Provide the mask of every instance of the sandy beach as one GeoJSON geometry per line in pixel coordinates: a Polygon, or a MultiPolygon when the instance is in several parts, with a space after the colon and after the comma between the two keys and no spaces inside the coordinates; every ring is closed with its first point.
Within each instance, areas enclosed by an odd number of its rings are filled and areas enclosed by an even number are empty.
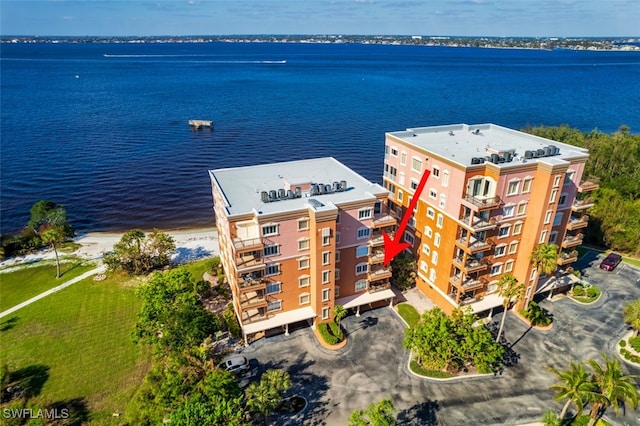
{"type": "MultiPolygon", "coordinates": [[[[176,250],[172,258],[174,263],[182,263],[218,255],[218,242],[216,228],[207,228],[170,230],[162,231],[172,236],[175,240],[176,250]]],[[[77,236],[73,241],[80,244],[79,248],[71,254],[87,259],[100,260],[105,252],[111,251],[113,247],[120,239],[125,232],[89,232],[77,236]]],[[[0,261],[0,269],[5,269],[20,264],[55,258],[53,250],[48,249],[27,255],[9,258],[0,261]]],[[[63,257],[69,254],[64,252],[63,257]]]]}

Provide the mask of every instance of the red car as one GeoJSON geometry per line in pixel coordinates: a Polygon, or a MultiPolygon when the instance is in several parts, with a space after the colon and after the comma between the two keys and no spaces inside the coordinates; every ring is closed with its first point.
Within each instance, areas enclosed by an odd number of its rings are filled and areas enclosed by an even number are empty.
{"type": "Polygon", "coordinates": [[[611,253],[600,263],[599,267],[604,270],[609,271],[611,271],[621,262],[622,258],[621,256],[617,254],[611,253]]]}

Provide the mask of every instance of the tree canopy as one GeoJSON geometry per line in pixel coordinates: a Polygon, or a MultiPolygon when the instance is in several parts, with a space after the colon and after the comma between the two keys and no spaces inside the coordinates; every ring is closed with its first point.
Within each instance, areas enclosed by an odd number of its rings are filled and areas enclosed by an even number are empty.
{"type": "Polygon", "coordinates": [[[30,211],[31,217],[27,224],[28,230],[32,232],[35,240],[39,239],[40,244],[51,246],[54,250],[56,261],[56,278],[61,277],[60,261],[58,253],[58,246],[74,236],[75,232],[72,227],[68,222],[66,210],[63,206],[54,202],[46,200],[40,200],[33,205],[30,211]]]}
{"type": "Polygon", "coordinates": [[[391,399],[384,399],[376,403],[372,403],[364,410],[356,410],[351,413],[349,420],[348,426],[392,426],[396,424],[395,414],[396,410],[391,399]]]}
{"type": "Polygon", "coordinates": [[[169,265],[171,253],[176,249],[174,239],[169,235],[161,232],[156,229],[148,235],[138,229],[134,229],[125,233],[121,238],[119,242],[114,245],[113,251],[105,254],[103,259],[105,264],[112,270],[120,269],[132,274],[142,274],[163,266],[169,265]]]}

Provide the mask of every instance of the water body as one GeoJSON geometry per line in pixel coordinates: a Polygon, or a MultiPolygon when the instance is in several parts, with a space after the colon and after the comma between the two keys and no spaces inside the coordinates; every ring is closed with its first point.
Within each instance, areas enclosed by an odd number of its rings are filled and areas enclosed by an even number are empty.
{"type": "Polygon", "coordinates": [[[1,183],[0,194],[2,234],[20,230],[28,219],[29,207],[40,198],[65,204],[74,226],[81,231],[213,226],[213,218],[208,169],[326,156],[334,156],[370,180],[381,182],[384,133],[412,127],[465,122],[469,124],[490,122],[518,129],[531,125],[569,125],[585,130],[614,131],[624,123],[635,133],[640,132],[640,52],[555,51],[346,44],[215,43],[199,44],[2,44],[1,54],[1,183]],[[186,124],[189,119],[214,120],[216,129],[195,131],[186,124]]]}

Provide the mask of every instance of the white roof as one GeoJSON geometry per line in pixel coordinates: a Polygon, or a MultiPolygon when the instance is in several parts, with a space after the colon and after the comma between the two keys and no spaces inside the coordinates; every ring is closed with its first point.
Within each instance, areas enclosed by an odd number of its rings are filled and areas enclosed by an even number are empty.
{"type": "Polygon", "coordinates": [[[375,302],[381,301],[382,300],[394,298],[395,296],[394,292],[389,289],[371,293],[370,292],[366,292],[345,297],[338,299],[336,299],[335,304],[337,305],[341,305],[345,308],[352,308],[375,302]]]}
{"type": "Polygon", "coordinates": [[[252,334],[288,324],[309,319],[315,318],[316,314],[310,306],[297,309],[276,314],[272,317],[266,320],[243,325],[242,327],[245,334],[252,334]]]}

